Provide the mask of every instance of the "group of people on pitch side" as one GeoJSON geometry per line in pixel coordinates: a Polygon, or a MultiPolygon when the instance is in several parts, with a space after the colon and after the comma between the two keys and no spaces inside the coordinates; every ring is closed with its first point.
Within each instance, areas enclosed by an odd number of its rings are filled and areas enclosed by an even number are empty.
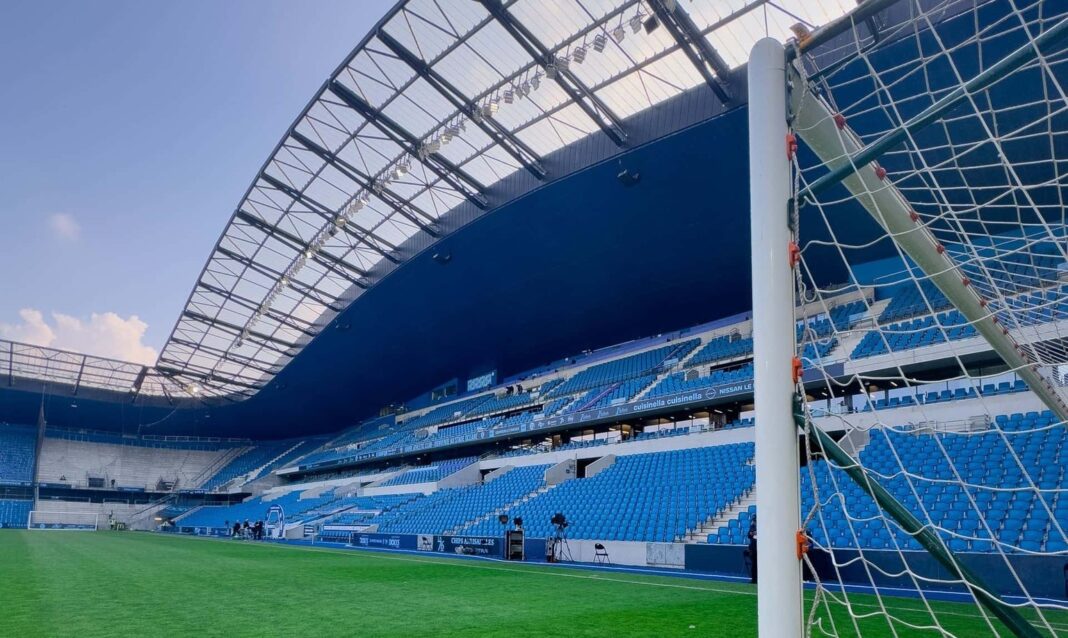
{"type": "Polygon", "coordinates": [[[252,524],[247,518],[243,524],[239,521],[235,521],[231,529],[229,521],[225,521],[226,528],[230,530],[230,537],[234,539],[257,540],[262,540],[264,536],[265,528],[263,521],[259,520],[252,524]]]}

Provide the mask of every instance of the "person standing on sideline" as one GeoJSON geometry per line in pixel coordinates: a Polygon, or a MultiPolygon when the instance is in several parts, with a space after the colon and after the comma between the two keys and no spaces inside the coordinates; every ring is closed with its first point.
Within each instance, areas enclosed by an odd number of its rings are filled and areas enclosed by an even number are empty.
{"type": "Polygon", "coordinates": [[[750,561],[750,571],[751,583],[757,584],[757,521],[755,515],[752,521],[748,533],[748,539],[749,541],[748,550],[750,561]]]}

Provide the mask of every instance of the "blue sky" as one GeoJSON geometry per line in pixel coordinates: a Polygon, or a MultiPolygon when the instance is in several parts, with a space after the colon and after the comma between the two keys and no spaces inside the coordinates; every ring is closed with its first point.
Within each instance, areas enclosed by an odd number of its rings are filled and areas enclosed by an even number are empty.
{"type": "Polygon", "coordinates": [[[290,123],[327,76],[389,8],[393,0],[316,0],[309,2],[271,0],[93,1],[4,0],[0,6],[0,272],[4,272],[0,298],[0,336],[108,356],[147,360],[163,345],[214,243],[250,181],[290,123]]]}

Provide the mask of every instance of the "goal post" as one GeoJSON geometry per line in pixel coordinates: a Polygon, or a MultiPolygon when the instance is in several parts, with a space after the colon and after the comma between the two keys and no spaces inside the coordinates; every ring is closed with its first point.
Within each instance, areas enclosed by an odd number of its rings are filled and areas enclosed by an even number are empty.
{"type": "Polygon", "coordinates": [[[72,512],[32,510],[28,516],[27,529],[34,530],[99,531],[100,514],[91,512],[72,512]]]}
{"type": "Polygon", "coordinates": [[[799,527],[798,438],[792,416],[794,336],[793,287],[789,249],[793,239],[789,226],[790,164],[784,147],[787,134],[786,110],[785,53],[782,43],[767,37],[754,44],[748,69],[749,91],[749,157],[751,217],[751,254],[753,287],[754,399],[758,411],[755,427],[756,496],[759,511],[757,564],[758,582],[758,627],[761,638],[802,636],[801,566],[796,553],[796,533],[799,527]]]}
{"type": "Polygon", "coordinates": [[[787,46],[765,39],[753,46],[748,69],[758,561],[758,625],[760,638],[815,636],[973,636],[978,622],[993,636],[1061,636],[1068,624],[1068,390],[1068,5],[1037,0],[994,2],[869,0],[824,32],[799,26],[787,46]],[[970,611],[947,607],[946,600],[970,605],[970,611]]]}

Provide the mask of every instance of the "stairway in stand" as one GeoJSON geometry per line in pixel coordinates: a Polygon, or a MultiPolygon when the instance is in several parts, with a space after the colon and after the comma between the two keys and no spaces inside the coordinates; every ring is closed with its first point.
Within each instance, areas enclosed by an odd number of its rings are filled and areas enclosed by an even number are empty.
{"type": "Polygon", "coordinates": [[[688,531],[683,541],[687,543],[705,543],[709,535],[717,534],[719,529],[728,525],[730,521],[736,518],[751,505],[756,505],[756,491],[754,486],[742,495],[737,501],[703,523],[699,524],[695,529],[688,531]]]}

